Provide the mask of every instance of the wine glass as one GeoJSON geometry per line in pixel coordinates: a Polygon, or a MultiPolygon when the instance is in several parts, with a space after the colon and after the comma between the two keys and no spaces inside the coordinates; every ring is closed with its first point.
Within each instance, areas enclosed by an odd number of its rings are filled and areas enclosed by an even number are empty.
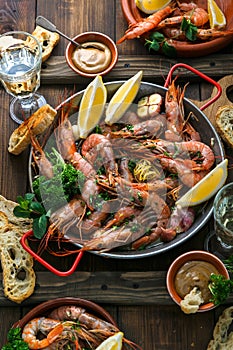
{"type": "Polygon", "coordinates": [[[214,224],[214,230],[207,235],[204,245],[205,249],[214,254],[223,260],[229,258],[233,253],[233,182],[222,187],[218,192],[214,200],[213,206],[214,224]]]}
{"type": "Polygon", "coordinates": [[[10,104],[10,116],[16,123],[20,124],[40,107],[46,103],[45,97],[35,94],[40,85],[40,75],[42,59],[42,48],[38,40],[29,33],[21,31],[12,31],[0,35],[0,79],[6,91],[14,97],[10,104]]]}

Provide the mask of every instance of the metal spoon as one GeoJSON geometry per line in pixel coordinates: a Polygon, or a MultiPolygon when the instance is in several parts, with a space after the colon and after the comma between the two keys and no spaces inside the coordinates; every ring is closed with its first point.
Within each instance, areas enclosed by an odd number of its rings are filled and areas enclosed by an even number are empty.
{"type": "Polygon", "coordinates": [[[49,21],[49,20],[42,16],[38,16],[36,19],[36,24],[52,32],[56,32],[57,33],[63,37],[71,42],[79,48],[86,48],[91,47],[96,48],[99,50],[103,51],[103,49],[99,46],[92,43],[88,46],[86,42],[85,46],[75,41],[58,30],[54,24],[49,21]]]}

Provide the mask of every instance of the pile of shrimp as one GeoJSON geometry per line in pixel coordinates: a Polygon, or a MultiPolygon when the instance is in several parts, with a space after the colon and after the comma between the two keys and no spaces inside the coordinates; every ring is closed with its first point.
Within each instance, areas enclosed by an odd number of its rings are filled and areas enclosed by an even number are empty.
{"type": "MultiPolygon", "coordinates": [[[[62,306],[54,310],[47,316],[34,318],[25,325],[22,330],[22,338],[28,345],[29,349],[36,349],[53,350],[58,349],[83,350],[81,349],[93,350],[97,348],[105,339],[119,332],[118,328],[112,324],[100,318],[93,314],[88,313],[85,309],[74,305],[62,306]]],[[[125,338],[123,338],[124,349],[143,350],[140,346],[125,338]]]]}
{"type": "MultiPolygon", "coordinates": [[[[213,168],[215,161],[215,156],[210,146],[201,141],[201,137],[189,122],[190,116],[185,116],[183,101],[185,89],[181,89],[173,80],[170,84],[164,98],[158,93],[142,97],[137,104],[133,104],[122,117],[119,122],[110,126],[105,124],[103,115],[99,125],[89,134],[85,140],[75,142],[69,112],[60,111],[59,124],[55,130],[57,148],[64,161],[70,163],[86,177],[80,194],[76,195],[66,204],[52,213],[50,217],[50,225],[43,241],[44,246],[51,239],[70,239],[77,244],[82,245],[81,250],[89,250],[103,252],[115,249],[128,250],[139,250],[170,241],[179,234],[188,230],[195,220],[195,212],[191,207],[181,208],[175,205],[177,198],[186,192],[205,176],[213,168]]],[[[48,161],[42,148],[38,148],[38,143],[34,143],[35,159],[40,170],[40,174],[48,177],[53,176],[52,172],[48,172],[48,161]]]]}
{"type": "Polygon", "coordinates": [[[196,37],[195,42],[198,42],[210,40],[229,35],[233,35],[233,32],[224,28],[218,29],[220,30],[210,28],[209,19],[209,15],[205,9],[201,8],[194,2],[185,3],[177,1],[174,1],[164,8],[147,17],[143,18],[140,21],[130,24],[128,29],[123,37],[118,40],[116,44],[119,44],[126,40],[138,38],[149,34],[153,32],[161,32],[168,41],[171,46],[176,41],[190,42],[187,38],[184,31],[181,28],[181,24],[184,18],[192,24],[197,27],[196,37]]]}

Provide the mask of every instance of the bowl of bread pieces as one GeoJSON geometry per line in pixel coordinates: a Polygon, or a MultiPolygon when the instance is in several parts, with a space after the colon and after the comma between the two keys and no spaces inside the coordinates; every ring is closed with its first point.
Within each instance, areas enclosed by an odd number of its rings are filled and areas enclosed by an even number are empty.
{"type": "Polygon", "coordinates": [[[216,276],[221,276],[224,280],[229,280],[229,274],[223,262],[214,255],[206,251],[197,250],[185,253],[175,259],[168,269],[166,280],[167,288],[170,295],[174,302],[178,304],[183,312],[187,314],[192,314],[198,312],[208,311],[216,307],[216,303],[214,301],[212,293],[212,288],[216,276]]]}

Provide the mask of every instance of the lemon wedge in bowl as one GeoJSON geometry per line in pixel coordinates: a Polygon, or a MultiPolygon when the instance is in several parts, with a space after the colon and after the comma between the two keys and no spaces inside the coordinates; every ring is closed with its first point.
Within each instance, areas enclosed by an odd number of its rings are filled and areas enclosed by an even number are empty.
{"type": "Polygon", "coordinates": [[[135,98],[140,87],[142,77],[143,73],[144,72],[140,71],[139,72],[129,79],[123,83],[115,93],[111,99],[106,110],[106,114],[105,123],[109,125],[111,125],[119,121],[120,117],[121,118],[135,98]]]}
{"type": "Polygon", "coordinates": [[[109,337],[100,344],[96,349],[97,350],[121,350],[122,348],[122,344],[123,334],[122,332],[118,332],[111,336],[109,337]]]}
{"type": "Polygon", "coordinates": [[[79,110],[78,119],[78,130],[80,138],[86,138],[89,134],[99,122],[103,113],[105,106],[107,98],[107,91],[105,86],[103,83],[101,76],[97,75],[93,81],[87,86],[82,97],[79,110]]]}
{"type": "Polygon", "coordinates": [[[177,206],[186,207],[194,206],[202,203],[206,201],[212,197],[222,187],[225,182],[227,178],[228,172],[227,168],[228,164],[228,160],[226,159],[220,163],[200,181],[179,199],[175,202],[177,206]]]}
{"type": "Polygon", "coordinates": [[[224,14],[217,4],[214,0],[208,0],[208,10],[210,26],[211,29],[221,29],[225,28],[226,24],[226,19],[224,14]]]}
{"type": "Polygon", "coordinates": [[[136,6],[143,12],[147,14],[152,14],[157,11],[163,8],[168,5],[171,1],[172,0],[135,0],[136,6]]]}

